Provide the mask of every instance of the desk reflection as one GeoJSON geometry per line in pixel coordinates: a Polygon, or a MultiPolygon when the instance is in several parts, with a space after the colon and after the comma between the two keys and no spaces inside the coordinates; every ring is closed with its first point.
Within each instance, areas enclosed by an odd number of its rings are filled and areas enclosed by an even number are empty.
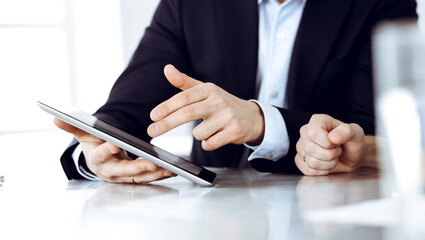
{"type": "Polygon", "coordinates": [[[381,195],[375,190],[379,189],[379,183],[377,180],[378,176],[376,172],[369,169],[364,169],[356,173],[337,174],[326,176],[313,177],[309,176],[303,176],[298,183],[296,188],[296,192],[299,202],[299,207],[304,210],[314,210],[352,204],[373,199],[378,199],[381,195]]]}
{"type": "Polygon", "coordinates": [[[140,237],[158,239],[268,239],[269,220],[267,216],[270,204],[261,205],[258,200],[250,196],[251,192],[247,185],[254,180],[252,174],[247,174],[234,171],[233,174],[222,175],[216,187],[204,188],[187,182],[183,179],[172,179],[152,184],[139,185],[125,184],[113,184],[101,182],[71,181],[68,185],[68,190],[80,191],[84,189],[92,192],[86,201],[81,214],[80,228],[84,228],[83,233],[95,236],[110,236],[116,234],[132,239],[140,237]],[[119,228],[119,232],[114,231],[119,228]]]}
{"type": "Polygon", "coordinates": [[[326,209],[379,198],[379,179],[376,173],[362,172],[321,177],[305,177],[297,175],[263,174],[252,170],[213,169],[219,176],[216,186],[207,188],[196,185],[181,177],[177,177],[142,185],[84,181],[68,181],[65,187],[52,180],[34,185],[24,182],[17,184],[10,180],[0,191],[0,213],[9,220],[0,220],[0,238],[5,239],[2,234],[15,234],[20,238],[97,239],[233,239],[382,239],[382,228],[378,226],[356,225],[344,223],[338,224],[306,219],[304,214],[321,209],[326,209]],[[20,231],[23,227],[29,231],[20,231]]]}
{"type": "MultiPolygon", "coordinates": [[[[298,201],[298,207],[301,213],[305,214],[313,211],[330,209],[359,203],[380,198],[378,175],[376,170],[368,169],[361,169],[355,173],[337,174],[317,177],[303,176],[297,184],[296,189],[296,194],[298,201]]],[[[309,235],[317,239],[383,239],[383,234],[384,228],[380,226],[359,225],[354,222],[352,224],[323,221],[305,221],[304,228],[309,230],[309,235]]],[[[348,214],[345,218],[351,218],[348,214]]]]}

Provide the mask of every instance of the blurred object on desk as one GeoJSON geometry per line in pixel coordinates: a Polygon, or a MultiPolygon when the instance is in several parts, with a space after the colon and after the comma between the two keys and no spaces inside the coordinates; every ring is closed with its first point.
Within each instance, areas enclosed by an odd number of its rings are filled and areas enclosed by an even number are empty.
{"type": "Polygon", "coordinates": [[[416,21],[400,21],[398,22],[388,22],[381,25],[375,31],[373,47],[374,52],[375,84],[377,120],[377,132],[380,139],[380,156],[383,172],[382,191],[383,197],[389,197],[400,196],[400,231],[390,234],[395,239],[405,238],[410,239],[420,239],[414,236],[423,236],[425,230],[421,224],[425,218],[425,210],[421,206],[425,205],[424,194],[424,188],[425,184],[423,180],[425,171],[424,156],[425,140],[425,40],[421,37],[416,21]]]}
{"type": "Polygon", "coordinates": [[[408,21],[400,21],[398,22],[388,22],[381,25],[376,29],[374,37],[374,58],[375,76],[378,136],[385,138],[381,147],[382,166],[386,179],[397,181],[388,185],[396,187],[395,191],[400,192],[407,191],[411,194],[422,192],[421,174],[423,176],[422,149],[423,145],[421,130],[421,126],[425,119],[420,116],[424,111],[425,101],[425,43],[420,35],[416,22],[408,21]]]}
{"type": "Polygon", "coordinates": [[[3,183],[5,179],[3,175],[0,174],[0,184],[2,184],[3,183]]]}

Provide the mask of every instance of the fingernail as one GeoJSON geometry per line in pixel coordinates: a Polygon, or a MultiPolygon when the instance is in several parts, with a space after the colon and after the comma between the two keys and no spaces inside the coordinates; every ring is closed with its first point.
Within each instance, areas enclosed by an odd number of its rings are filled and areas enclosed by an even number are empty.
{"type": "Polygon", "coordinates": [[[171,70],[176,69],[172,64],[168,64],[164,69],[164,74],[167,75],[167,72],[170,73],[169,71],[173,71],[171,70]]]}
{"type": "Polygon", "coordinates": [[[340,139],[343,137],[335,131],[333,131],[329,134],[332,134],[336,137],[340,139]]]}
{"type": "Polygon", "coordinates": [[[155,134],[159,133],[159,127],[156,125],[154,125],[154,130],[155,134]]]}
{"type": "Polygon", "coordinates": [[[173,64],[169,64],[170,68],[173,69],[177,70],[175,66],[173,64]]]}

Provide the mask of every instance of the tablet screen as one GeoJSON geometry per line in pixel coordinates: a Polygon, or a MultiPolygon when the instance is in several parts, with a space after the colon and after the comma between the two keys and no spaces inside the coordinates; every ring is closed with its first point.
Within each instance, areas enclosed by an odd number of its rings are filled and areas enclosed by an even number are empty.
{"type": "Polygon", "coordinates": [[[201,172],[201,168],[188,161],[181,158],[159,148],[153,145],[141,140],[106,123],[98,119],[97,119],[93,127],[110,135],[119,139],[124,142],[142,150],[161,159],[165,159],[171,164],[177,167],[184,169],[193,173],[197,175],[201,172]]]}
{"type": "Polygon", "coordinates": [[[197,175],[201,172],[202,168],[186,160],[172,154],[153,145],[139,139],[119,129],[96,118],[96,117],[81,111],[75,111],[67,113],[62,112],[62,113],[71,117],[78,121],[114,137],[145,152],[146,152],[160,159],[164,159],[165,160],[176,167],[181,168],[194,174],[197,175]]]}
{"type": "Polygon", "coordinates": [[[66,107],[64,111],[59,110],[41,102],[38,102],[39,106],[45,111],[61,119],[70,124],[104,140],[112,143],[119,147],[156,164],[162,167],[203,186],[210,186],[214,185],[217,178],[215,173],[168,152],[149,143],[135,137],[109,124],[104,122],[89,114],[71,107],[66,107]]]}

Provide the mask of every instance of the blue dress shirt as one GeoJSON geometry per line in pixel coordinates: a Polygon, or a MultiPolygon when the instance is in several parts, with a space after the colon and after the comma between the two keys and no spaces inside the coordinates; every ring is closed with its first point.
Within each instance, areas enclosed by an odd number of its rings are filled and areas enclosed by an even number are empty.
{"type": "Polygon", "coordinates": [[[306,0],[288,0],[283,3],[281,3],[276,0],[258,0],[259,8],[259,33],[258,76],[257,83],[258,101],[253,100],[261,107],[265,121],[265,131],[262,143],[258,146],[244,145],[254,150],[247,160],[262,158],[275,161],[286,155],[289,149],[289,138],[283,117],[275,107],[286,107],[286,103],[285,96],[290,62],[294,43],[306,0]]]}

